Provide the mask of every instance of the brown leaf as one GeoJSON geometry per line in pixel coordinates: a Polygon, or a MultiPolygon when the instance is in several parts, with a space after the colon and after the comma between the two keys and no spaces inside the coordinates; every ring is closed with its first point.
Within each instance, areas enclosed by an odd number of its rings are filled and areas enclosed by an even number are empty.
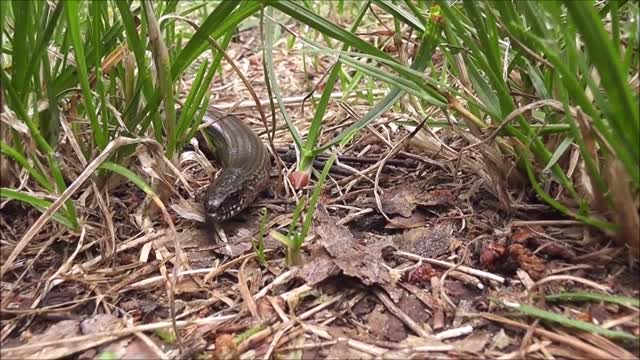
{"type": "Polygon", "coordinates": [[[571,261],[576,257],[576,253],[570,248],[566,245],[553,241],[547,241],[540,239],[536,238],[530,240],[529,243],[530,246],[534,246],[539,248],[538,252],[557,258],[561,258],[565,260],[571,261]]]}
{"type": "Polygon", "coordinates": [[[530,275],[532,279],[537,280],[541,279],[544,275],[546,268],[545,262],[523,246],[519,244],[513,244],[508,247],[507,252],[508,255],[516,260],[520,267],[530,275]]]}
{"type": "Polygon", "coordinates": [[[415,296],[405,293],[397,304],[399,308],[418,324],[422,324],[426,323],[430,316],[424,304],[418,299],[415,296]]]}
{"type": "Polygon", "coordinates": [[[544,229],[538,226],[527,227],[520,227],[512,234],[511,239],[514,242],[530,248],[539,248],[539,252],[549,255],[549,256],[562,258],[566,260],[573,260],[576,256],[575,252],[567,246],[561,243],[554,241],[550,241],[537,237],[538,233],[544,233],[544,229]]]}
{"type": "Polygon", "coordinates": [[[314,286],[330,277],[340,274],[341,269],[336,265],[334,259],[323,249],[316,249],[313,259],[314,260],[306,262],[297,274],[298,277],[304,278],[306,283],[310,286],[314,286]]]}
{"type": "Polygon", "coordinates": [[[526,244],[528,240],[538,235],[535,233],[537,232],[541,233],[545,231],[539,226],[525,226],[517,228],[515,232],[510,236],[513,242],[522,244],[526,244]]]}
{"type": "Polygon", "coordinates": [[[455,346],[461,350],[472,354],[481,353],[484,349],[493,335],[488,331],[484,330],[479,331],[474,333],[467,337],[466,339],[454,342],[455,346]]]}
{"type": "Polygon", "coordinates": [[[424,264],[411,271],[407,272],[407,283],[414,285],[426,285],[430,284],[432,276],[442,276],[442,271],[439,271],[429,264],[424,264]]]}
{"type": "MultiPolygon", "coordinates": [[[[324,248],[335,265],[345,275],[357,278],[365,285],[369,286],[378,285],[385,289],[395,302],[401,297],[398,289],[391,285],[392,280],[388,268],[384,266],[381,256],[382,246],[373,244],[366,247],[356,242],[349,229],[342,225],[336,225],[337,219],[330,216],[324,206],[319,205],[316,211],[317,216],[314,222],[314,228],[319,237],[318,244],[324,248]],[[375,248],[375,252],[370,249],[375,248]]],[[[336,274],[335,270],[331,267],[329,262],[320,267],[325,274],[336,274]]],[[[313,260],[303,268],[315,267],[313,260]]],[[[314,272],[302,269],[308,275],[314,272]]]]}
{"type": "Polygon", "coordinates": [[[497,269],[497,263],[504,255],[506,250],[506,246],[496,243],[490,243],[484,247],[480,256],[480,264],[484,267],[491,269],[497,269]]]}
{"type": "Polygon", "coordinates": [[[239,359],[239,355],[237,345],[236,345],[232,335],[227,334],[217,335],[215,342],[215,352],[213,358],[217,360],[235,360],[239,359]]]}
{"type": "Polygon", "coordinates": [[[427,206],[444,206],[453,205],[457,197],[454,193],[447,189],[435,189],[420,197],[418,201],[420,205],[427,206]]]}
{"type": "Polygon", "coordinates": [[[384,228],[387,229],[410,229],[427,226],[428,220],[424,214],[420,212],[415,212],[409,217],[397,216],[392,218],[384,228]]]}
{"type": "Polygon", "coordinates": [[[328,348],[328,352],[326,356],[327,359],[373,359],[373,356],[353,348],[343,341],[342,341],[333,345],[328,348]]]}
{"type": "Polygon", "coordinates": [[[367,319],[367,324],[372,334],[377,338],[381,340],[385,340],[397,342],[407,338],[407,332],[402,322],[396,317],[388,312],[383,312],[381,307],[377,307],[374,311],[370,313],[367,319]]]}
{"type": "Polygon", "coordinates": [[[437,257],[447,252],[451,245],[453,229],[449,223],[438,223],[433,228],[427,227],[423,227],[409,230],[393,238],[393,243],[398,249],[425,257],[437,257]]]}
{"type": "Polygon", "coordinates": [[[416,207],[416,194],[417,192],[415,188],[407,187],[399,187],[396,189],[389,189],[385,191],[381,198],[382,206],[383,211],[388,215],[397,214],[408,218],[416,207]]]}

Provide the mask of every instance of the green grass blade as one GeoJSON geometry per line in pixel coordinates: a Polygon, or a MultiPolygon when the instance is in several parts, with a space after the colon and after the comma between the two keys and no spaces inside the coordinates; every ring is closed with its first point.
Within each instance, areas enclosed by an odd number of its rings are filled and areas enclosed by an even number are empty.
{"type": "Polygon", "coordinates": [[[100,168],[114,172],[124,177],[130,181],[139,188],[147,194],[155,194],[152,188],[140,177],[134,173],[130,170],[118,164],[111,162],[105,162],[99,166],[100,168]]]}
{"type": "Polygon", "coordinates": [[[84,102],[86,109],[87,116],[89,117],[94,138],[96,143],[100,149],[104,149],[108,143],[107,134],[104,134],[102,127],[99,123],[93,101],[93,97],[89,83],[88,72],[84,47],[81,36],[81,26],[79,21],[80,17],[78,16],[80,13],[79,3],[75,1],[65,0],[65,7],[67,18],[67,22],[76,57],[77,69],[84,98],[84,102]]]}
{"type": "Polygon", "coordinates": [[[591,55],[589,58],[597,68],[602,80],[602,85],[607,93],[611,110],[608,116],[611,122],[615,122],[620,129],[618,135],[629,139],[628,144],[632,146],[631,151],[637,165],[640,161],[640,119],[637,98],[635,100],[627,83],[619,53],[606,32],[601,20],[592,5],[584,2],[563,1],[584,39],[584,43],[591,55]]]}
{"type": "Polygon", "coordinates": [[[568,148],[573,142],[573,138],[569,137],[563,139],[563,140],[556,150],[553,154],[550,160],[546,165],[542,172],[546,172],[547,171],[556,164],[559,159],[563,156],[568,148]]]}
{"type": "MultiPolygon", "coordinates": [[[[17,191],[13,189],[5,188],[0,188],[0,198],[4,198],[19,201],[28,204],[39,210],[39,211],[44,213],[51,205],[52,203],[21,191],[17,191]]],[[[51,216],[53,219],[63,225],[69,228],[75,228],[77,224],[73,221],[71,221],[59,210],[51,216]]]]}
{"type": "Polygon", "coordinates": [[[270,7],[265,10],[268,17],[264,23],[264,47],[265,72],[266,80],[269,82],[271,90],[276,97],[279,109],[293,138],[295,146],[298,152],[302,149],[302,139],[295,125],[291,119],[287,111],[281,95],[280,88],[278,84],[277,77],[274,71],[275,67],[273,61],[273,47],[274,37],[277,28],[273,20],[273,8],[270,7]]]}
{"type": "MultiPolygon", "coordinates": [[[[34,33],[30,26],[33,20],[32,7],[34,3],[26,1],[15,0],[11,2],[13,13],[16,19],[22,19],[15,21],[12,46],[13,47],[12,62],[12,75],[13,87],[18,91],[21,89],[27,89],[29,80],[27,76],[27,70],[29,62],[29,55],[30,51],[28,47],[29,41],[29,36],[34,33]]],[[[21,90],[18,94],[22,102],[26,102],[21,90]]],[[[2,32],[6,31],[3,27],[2,32]]]]}
{"type": "MultiPolygon", "coordinates": [[[[55,27],[59,24],[60,16],[61,16],[64,4],[63,2],[59,2],[56,6],[51,16],[48,21],[45,31],[40,32],[39,37],[35,46],[29,53],[31,58],[26,69],[26,79],[31,78],[36,69],[40,59],[44,56],[48,56],[47,51],[47,47],[54,33],[55,27]]],[[[25,86],[20,91],[21,97],[24,98],[27,90],[25,82],[25,86]]]]}
{"type": "Polygon", "coordinates": [[[423,25],[423,21],[420,20],[411,13],[407,11],[401,7],[388,0],[372,0],[372,3],[378,6],[390,14],[396,19],[408,25],[421,33],[425,33],[425,26],[423,25]]]}
{"type": "Polygon", "coordinates": [[[546,301],[550,302],[573,301],[581,302],[586,301],[604,302],[637,308],[640,308],[640,299],[621,296],[615,296],[591,292],[566,292],[564,293],[554,294],[545,296],[546,301]]]}
{"type": "Polygon", "coordinates": [[[384,52],[358,37],[352,33],[341,28],[319,15],[294,2],[284,1],[265,0],[265,3],[272,6],[293,18],[313,28],[323,34],[340,41],[352,48],[357,49],[363,52],[381,57],[391,61],[396,61],[384,52]]]}
{"type": "MultiPolygon", "coordinates": [[[[171,73],[171,65],[168,51],[165,45],[161,30],[156,18],[150,2],[146,1],[143,4],[144,13],[146,17],[149,36],[150,45],[154,60],[157,73],[157,83],[164,102],[165,118],[165,127],[166,135],[165,139],[167,144],[165,150],[167,158],[172,159],[176,149],[176,145],[178,140],[176,134],[176,115],[173,84],[173,79],[171,73]]],[[[159,138],[158,141],[162,141],[164,138],[159,138]]]]}
{"type": "Polygon", "coordinates": [[[502,305],[515,310],[521,313],[547,321],[568,327],[614,339],[620,339],[630,341],[638,341],[640,337],[635,336],[625,332],[606,329],[597,325],[579,320],[571,319],[561,315],[545,310],[524,304],[515,304],[498,300],[502,305]]]}
{"type": "Polygon", "coordinates": [[[51,193],[55,192],[55,189],[47,178],[40,171],[33,167],[25,157],[18,151],[14,148],[5,143],[0,141],[0,153],[1,153],[15,160],[17,163],[19,165],[27,171],[31,177],[35,180],[46,190],[51,193]]]}

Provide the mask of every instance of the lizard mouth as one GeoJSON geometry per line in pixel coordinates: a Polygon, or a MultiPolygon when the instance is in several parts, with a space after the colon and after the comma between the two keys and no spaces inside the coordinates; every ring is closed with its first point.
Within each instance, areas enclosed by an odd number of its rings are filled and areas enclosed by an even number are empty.
{"type": "Polygon", "coordinates": [[[241,198],[229,198],[224,201],[221,205],[214,209],[208,209],[207,214],[208,219],[217,222],[224,221],[234,216],[240,212],[243,208],[244,202],[245,204],[245,199],[241,198]]]}

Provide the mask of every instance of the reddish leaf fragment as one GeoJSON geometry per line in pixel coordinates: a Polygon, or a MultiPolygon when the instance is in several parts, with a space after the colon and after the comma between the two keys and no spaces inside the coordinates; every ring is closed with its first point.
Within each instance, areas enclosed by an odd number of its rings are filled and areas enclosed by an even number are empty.
{"type": "Polygon", "coordinates": [[[215,344],[215,352],[213,356],[215,360],[232,360],[239,359],[239,355],[237,346],[234,341],[232,335],[227,334],[223,334],[216,337],[215,344]]]}
{"type": "Polygon", "coordinates": [[[429,264],[424,264],[407,273],[407,282],[414,285],[426,285],[431,283],[431,278],[435,276],[441,276],[443,272],[439,271],[429,264]]]}
{"type": "Polygon", "coordinates": [[[289,174],[288,178],[295,190],[297,190],[301,189],[307,185],[309,181],[309,175],[307,172],[295,171],[290,174],[289,174]]]}
{"type": "Polygon", "coordinates": [[[506,248],[506,246],[495,243],[490,243],[484,247],[480,256],[480,264],[484,267],[491,269],[496,269],[496,264],[504,255],[506,248]]]}
{"type": "Polygon", "coordinates": [[[508,255],[516,260],[520,267],[530,275],[533,280],[537,280],[541,279],[544,275],[546,268],[544,260],[535,255],[529,250],[520,244],[513,244],[508,247],[508,255]]]}

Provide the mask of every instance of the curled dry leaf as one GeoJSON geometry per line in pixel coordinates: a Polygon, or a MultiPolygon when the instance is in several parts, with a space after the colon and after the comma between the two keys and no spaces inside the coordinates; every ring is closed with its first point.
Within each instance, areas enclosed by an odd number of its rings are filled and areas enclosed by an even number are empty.
{"type": "Polygon", "coordinates": [[[541,233],[545,231],[539,226],[525,226],[521,227],[518,227],[515,232],[510,236],[514,243],[526,244],[528,240],[536,236],[536,232],[541,233]]]}
{"type": "Polygon", "coordinates": [[[309,181],[309,174],[305,172],[297,171],[292,172],[294,173],[289,174],[288,178],[295,190],[297,190],[301,189],[307,185],[309,181]]]}
{"type": "Polygon", "coordinates": [[[410,229],[424,227],[428,224],[428,219],[423,213],[419,212],[413,212],[410,217],[397,216],[392,218],[384,227],[386,229],[410,229]]]}
{"type": "Polygon", "coordinates": [[[389,215],[397,214],[409,218],[416,207],[416,199],[417,191],[413,188],[400,187],[396,189],[387,189],[383,194],[381,199],[383,211],[389,215]]]}
{"type": "Polygon", "coordinates": [[[176,212],[178,216],[182,218],[202,223],[206,222],[204,206],[203,206],[202,202],[198,202],[181,198],[177,203],[171,204],[171,209],[176,212]]]}
{"type": "Polygon", "coordinates": [[[447,189],[435,189],[428,192],[425,196],[421,196],[419,199],[419,204],[425,206],[446,206],[453,205],[457,197],[456,194],[447,189]]]}

